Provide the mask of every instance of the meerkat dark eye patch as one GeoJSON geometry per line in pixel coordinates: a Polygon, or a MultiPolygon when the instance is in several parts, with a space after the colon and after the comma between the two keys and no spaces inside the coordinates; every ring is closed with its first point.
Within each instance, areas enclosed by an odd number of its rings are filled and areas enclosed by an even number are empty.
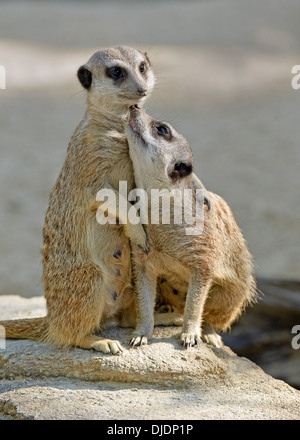
{"type": "Polygon", "coordinates": [[[122,68],[118,66],[112,66],[114,67],[107,68],[106,71],[107,76],[112,79],[118,81],[116,80],[121,81],[125,79],[127,74],[126,75],[126,71],[122,68]]]}
{"type": "Polygon", "coordinates": [[[77,76],[80,82],[84,88],[89,89],[91,85],[92,81],[92,73],[84,66],[82,66],[78,69],[77,76]]]}
{"type": "Polygon", "coordinates": [[[179,162],[177,163],[176,163],[170,172],[169,175],[172,179],[179,179],[184,178],[191,174],[193,170],[193,166],[189,163],[179,162]]]}

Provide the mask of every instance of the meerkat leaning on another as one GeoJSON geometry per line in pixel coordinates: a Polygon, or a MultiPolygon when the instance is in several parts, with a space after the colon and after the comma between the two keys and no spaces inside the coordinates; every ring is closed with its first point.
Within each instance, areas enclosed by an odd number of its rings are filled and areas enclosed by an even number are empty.
{"type": "MultiPolygon", "coordinates": [[[[148,56],[132,48],[123,46],[99,50],[77,71],[78,79],[87,92],[87,108],[84,116],[71,138],[63,167],[51,192],[43,230],[43,280],[47,309],[47,317],[0,321],[5,328],[7,338],[24,338],[54,343],[60,346],[74,346],[116,354],[122,351],[120,343],[96,335],[108,320],[115,316],[120,326],[135,326],[136,312],[131,282],[130,240],[144,249],[148,250],[147,238],[142,225],[133,225],[120,218],[122,225],[98,224],[95,214],[101,203],[95,199],[98,192],[104,186],[116,191],[119,181],[127,181],[128,192],[135,187],[132,164],[129,156],[125,127],[128,120],[130,106],[143,103],[152,90],[155,80],[148,56]]],[[[158,315],[157,323],[166,325],[179,322],[174,314],[158,315]]]]}
{"type": "MultiPolygon", "coordinates": [[[[175,210],[175,202],[170,206],[171,216],[171,224],[164,224],[161,219],[155,223],[148,222],[146,226],[150,242],[150,251],[146,256],[137,246],[133,245],[133,275],[135,284],[138,321],[131,342],[132,346],[146,344],[153,332],[153,311],[156,295],[156,281],[158,277],[171,280],[181,286],[181,290],[173,292],[175,307],[184,314],[181,342],[186,347],[194,346],[202,340],[216,346],[222,346],[222,339],[215,331],[227,331],[245,308],[256,300],[256,285],[253,273],[252,257],[249,252],[246,243],[229,207],[221,197],[208,191],[211,209],[205,206],[202,198],[203,220],[202,227],[196,235],[187,234],[189,223],[172,223],[172,214],[175,210]],[[188,288],[186,298],[184,294],[186,284],[188,288]]],[[[156,120],[140,109],[131,109],[130,121],[126,128],[130,155],[133,163],[136,186],[146,191],[149,211],[153,214],[153,206],[150,202],[153,188],[170,191],[176,189],[182,192],[188,189],[194,208],[196,204],[196,192],[192,181],[193,159],[192,152],[188,143],[170,124],[156,120]]]]}

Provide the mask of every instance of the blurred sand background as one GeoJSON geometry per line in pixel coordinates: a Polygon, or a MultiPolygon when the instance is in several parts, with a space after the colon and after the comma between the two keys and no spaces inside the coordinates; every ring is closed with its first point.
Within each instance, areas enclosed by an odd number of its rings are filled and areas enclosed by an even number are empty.
{"type": "Polygon", "coordinates": [[[50,191],[60,171],[71,134],[83,115],[85,104],[85,96],[76,77],[77,68],[86,61],[95,50],[105,47],[126,44],[149,52],[157,76],[157,87],[146,107],[149,113],[168,120],[188,139],[194,152],[196,172],[209,189],[222,195],[229,203],[255,257],[257,275],[262,278],[299,280],[300,256],[300,91],[291,88],[292,66],[300,63],[300,1],[290,0],[132,1],[0,1],[0,64],[7,69],[7,90],[0,90],[0,294],[16,294],[27,297],[42,295],[40,249],[42,242],[42,228],[50,191]]]}

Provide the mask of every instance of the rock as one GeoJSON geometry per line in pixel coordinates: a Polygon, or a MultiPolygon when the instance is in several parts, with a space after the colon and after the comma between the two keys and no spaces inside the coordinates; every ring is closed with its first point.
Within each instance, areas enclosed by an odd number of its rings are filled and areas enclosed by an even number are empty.
{"type": "Polygon", "coordinates": [[[300,349],[293,348],[292,343],[293,335],[292,330],[295,325],[300,325],[300,281],[282,280],[258,279],[258,287],[262,293],[261,300],[246,312],[233,327],[230,333],[224,335],[223,340],[228,345],[240,356],[245,356],[260,366],[267,373],[278,379],[285,381],[296,389],[300,389],[300,349]]]}
{"type": "MultiPolygon", "coordinates": [[[[185,350],[178,343],[179,327],[159,327],[155,329],[150,345],[136,349],[129,349],[128,344],[132,329],[111,328],[105,332],[106,336],[119,339],[126,349],[121,356],[106,355],[96,352],[74,348],[62,350],[50,345],[27,340],[6,340],[5,349],[0,349],[0,419],[56,419],[148,420],[163,419],[168,420],[229,419],[300,419],[300,392],[283,382],[264,373],[262,369],[246,358],[239,357],[227,347],[219,349],[203,344],[197,348],[185,350]]],[[[45,307],[43,298],[24,299],[19,297],[0,296],[0,319],[19,317],[21,309],[23,316],[40,316],[45,307]]]]}

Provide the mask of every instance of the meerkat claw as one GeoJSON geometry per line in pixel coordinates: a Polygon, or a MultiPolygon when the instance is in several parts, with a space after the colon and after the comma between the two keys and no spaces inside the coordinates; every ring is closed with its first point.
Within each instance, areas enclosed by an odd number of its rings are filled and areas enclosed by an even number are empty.
{"type": "Polygon", "coordinates": [[[148,255],[150,251],[150,248],[149,241],[146,241],[145,244],[145,246],[144,246],[140,244],[138,244],[138,247],[142,249],[144,253],[148,255]]]}
{"type": "Polygon", "coordinates": [[[211,209],[211,205],[209,199],[206,197],[204,197],[204,202],[207,206],[209,211],[211,209]]]}
{"type": "Polygon", "coordinates": [[[185,348],[189,349],[194,346],[199,346],[201,341],[201,337],[200,336],[196,334],[191,334],[187,333],[181,335],[181,343],[185,348]]]}
{"type": "Polygon", "coordinates": [[[130,341],[130,344],[133,348],[138,346],[147,345],[148,341],[146,336],[135,336],[137,337],[133,337],[130,341]]]}

